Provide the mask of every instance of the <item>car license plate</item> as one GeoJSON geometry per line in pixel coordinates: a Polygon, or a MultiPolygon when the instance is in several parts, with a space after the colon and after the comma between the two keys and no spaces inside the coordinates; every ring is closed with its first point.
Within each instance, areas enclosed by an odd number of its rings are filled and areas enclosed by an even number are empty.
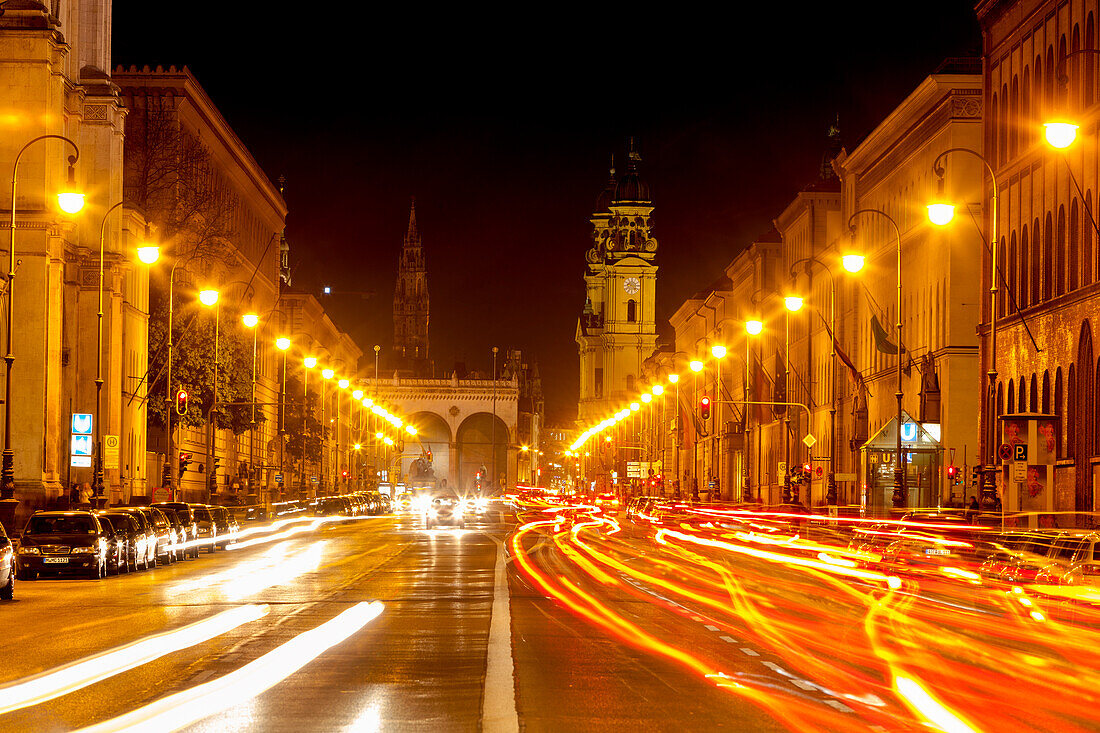
{"type": "Polygon", "coordinates": [[[47,564],[66,564],[70,561],[68,557],[43,557],[43,562],[47,564]]]}

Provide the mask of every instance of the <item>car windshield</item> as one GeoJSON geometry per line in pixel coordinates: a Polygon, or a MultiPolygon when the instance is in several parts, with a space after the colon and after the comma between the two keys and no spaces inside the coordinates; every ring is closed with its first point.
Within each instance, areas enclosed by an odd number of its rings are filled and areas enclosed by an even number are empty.
{"type": "Polygon", "coordinates": [[[120,529],[128,529],[132,530],[136,527],[134,520],[129,515],[121,514],[109,514],[104,516],[109,517],[111,522],[120,529]]]}
{"type": "Polygon", "coordinates": [[[44,515],[31,517],[27,527],[26,534],[93,534],[98,530],[92,517],[79,515],[75,516],[69,515],[44,515]]]}

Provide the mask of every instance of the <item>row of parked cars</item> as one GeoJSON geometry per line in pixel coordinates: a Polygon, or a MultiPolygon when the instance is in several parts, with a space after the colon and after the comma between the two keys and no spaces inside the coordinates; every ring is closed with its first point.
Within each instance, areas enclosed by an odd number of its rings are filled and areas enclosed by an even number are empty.
{"type": "Polygon", "coordinates": [[[99,510],[39,511],[32,514],[21,533],[7,537],[0,527],[0,598],[13,598],[15,578],[32,581],[45,574],[81,574],[94,578],[152,568],[159,564],[170,564],[188,557],[197,558],[201,550],[211,553],[233,542],[239,529],[236,520],[225,507],[177,502],[168,502],[145,506],[113,507],[99,510]]]}
{"type": "Polygon", "coordinates": [[[907,517],[908,525],[874,525],[853,535],[848,548],[881,556],[881,562],[896,569],[914,572],[931,571],[946,565],[967,569],[978,574],[984,581],[1017,585],[1032,584],[1053,585],[1100,584],[1100,532],[1083,529],[1002,530],[973,524],[971,518],[947,513],[926,513],[907,517]]]}
{"type": "Polygon", "coordinates": [[[392,513],[394,509],[393,503],[390,496],[376,492],[363,491],[345,495],[319,498],[306,503],[307,509],[317,516],[374,516],[392,513]]]}

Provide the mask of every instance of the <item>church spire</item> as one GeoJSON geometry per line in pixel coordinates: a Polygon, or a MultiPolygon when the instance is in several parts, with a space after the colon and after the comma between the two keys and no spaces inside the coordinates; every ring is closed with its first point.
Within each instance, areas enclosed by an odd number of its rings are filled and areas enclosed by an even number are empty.
{"type": "Polygon", "coordinates": [[[400,359],[399,369],[415,376],[424,376],[430,373],[428,358],[428,337],[429,301],[425,260],[416,218],[415,198],[411,198],[408,227],[404,236],[393,303],[394,335],[394,352],[400,359]]]}
{"type": "Polygon", "coordinates": [[[415,201],[415,196],[411,197],[410,212],[407,236],[406,237],[406,241],[418,238],[418,234],[416,218],[415,201]]]}

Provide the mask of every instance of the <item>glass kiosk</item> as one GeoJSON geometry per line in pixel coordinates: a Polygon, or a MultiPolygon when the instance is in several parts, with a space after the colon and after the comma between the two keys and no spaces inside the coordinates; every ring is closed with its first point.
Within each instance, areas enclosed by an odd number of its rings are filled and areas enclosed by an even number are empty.
{"type": "MultiPolygon", "coordinates": [[[[941,472],[943,448],[939,439],[939,423],[920,424],[903,411],[902,436],[902,449],[905,455],[907,500],[904,508],[933,507],[940,505],[941,489],[941,472]]],[[[861,447],[861,487],[860,504],[863,515],[884,516],[893,508],[894,461],[896,448],[897,424],[896,418],[892,418],[861,447]]]]}

